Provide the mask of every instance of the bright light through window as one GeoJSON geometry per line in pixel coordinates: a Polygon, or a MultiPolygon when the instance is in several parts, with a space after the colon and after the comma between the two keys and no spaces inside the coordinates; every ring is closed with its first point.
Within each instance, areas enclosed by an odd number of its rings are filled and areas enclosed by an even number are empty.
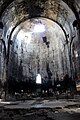
{"type": "Polygon", "coordinates": [[[36,78],[36,82],[37,84],[41,84],[41,75],[39,74],[37,74],[36,78]]]}
{"type": "Polygon", "coordinates": [[[78,52],[76,51],[74,51],[76,59],[78,56],[78,52]]]}
{"type": "Polygon", "coordinates": [[[35,25],[34,28],[33,32],[37,33],[44,32],[45,32],[45,26],[43,24],[39,23],[35,25]]]}

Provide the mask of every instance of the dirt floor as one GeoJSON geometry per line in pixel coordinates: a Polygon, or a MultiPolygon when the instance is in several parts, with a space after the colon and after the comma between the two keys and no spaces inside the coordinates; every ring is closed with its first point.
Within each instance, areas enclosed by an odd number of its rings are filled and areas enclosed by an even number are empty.
{"type": "Polygon", "coordinates": [[[71,113],[73,112],[70,113],[58,108],[56,109],[49,108],[51,109],[47,108],[42,109],[44,108],[38,109],[40,108],[36,109],[35,108],[29,109],[8,109],[0,108],[0,120],[80,120],[80,113],[71,113]]]}

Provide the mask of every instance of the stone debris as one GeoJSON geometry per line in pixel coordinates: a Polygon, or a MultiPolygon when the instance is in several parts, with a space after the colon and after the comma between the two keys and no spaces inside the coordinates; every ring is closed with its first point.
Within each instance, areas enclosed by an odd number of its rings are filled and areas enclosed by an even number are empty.
{"type": "Polygon", "coordinates": [[[7,109],[3,108],[3,110],[1,107],[0,112],[0,120],[73,120],[77,119],[80,120],[79,117],[80,119],[80,114],[79,113],[75,113],[74,115],[74,113],[70,113],[64,110],[63,111],[51,109],[50,108],[44,109],[45,108],[40,109],[42,108],[38,109],[40,108],[36,109],[37,108],[33,109],[35,108],[31,109],[7,109]]]}

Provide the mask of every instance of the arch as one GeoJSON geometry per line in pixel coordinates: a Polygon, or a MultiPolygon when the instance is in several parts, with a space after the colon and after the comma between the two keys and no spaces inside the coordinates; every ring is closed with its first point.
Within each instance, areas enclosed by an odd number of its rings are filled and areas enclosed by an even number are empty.
{"type": "MultiPolygon", "coordinates": [[[[2,16],[2,20],[5,25],[5,27],[6,25],[8,30],[12,24],[13,25],[9,34],[8,42],[7,55],[6,63],[7,67],[6,74],[7,72],[7,77],[6,77],[8,80],[8,66],[10,53],[11,39],[14,32],[17,27],[22,23],[30,19],[41,18],[49,19],[49,20],[53,21],[58,24],[61,29],[62,30],[64,34],[66,39],[66,44],[68,48],[69,39],[68,38],[67,31],[65,25],[65,21],[66,23],[66,25],[69,27],[69,25],[72,24],[75,19],[77,14],[75,15],[69,7],[70,6],[66,6],[68,5],[60,1],[60,3],[58,3],[59,1],[57,0],[57,3],[55,0],[51,0],[50,2],[51,2],[50,4],[48,1],[50,0],[47,0],[47,3],[47,4],[46,3],[44,4],[43,5],[43,6],[40,4],[35,3],[38,5],[33,4],[35,5],[32,5],[36,7],[30,11],[31,5],[30,3],[30,5],[27,3],[26,2],[27,6],[29,5],[28,9],[24,3],[23,5],[23,11],[20,4],[21,3],[16,2],[18,1],[13,2],[11,7],[11,4],[4,12],[2,16]],[[17,9],[16,14],[14,14],[15,12],[15,10],[16,9],[19,8],[17,7],[15,8],[15,4],[16,3],[17,5],[16,6],[19,4],[20,6],[19,10],[20,10],[19,13],[17,9]],[[55,13],[54,11],[54,7],[52,3],[53,1],[55,1],[56,6],[57,6],[55,10],[55,13]],[[7,9],[7,13],[8,13],[6,18],[6,11],[7,9]],[[33,14],[31,11],[33,11],[34,10],[33,14]],[[61,10],[61,6],[62,4],[62,8],[61,10]],[[69,13],[70,11],[70,15],[69,17],[69,13]],[[68,24],[67,23],[67,22],[70,23],[70,24],[68,24]],[[49,8],[48,10],[47,7],[49,8]],[[20,13],[21,10],[22,12],[20,13]],[[7,18],[9,19],[4,19],[7,18]],[[46,5],[48,6],[46,7],[46,5]],[[60,13],[59,11],[60,9],[60,13]],[[37,11],[38,10],[40,11],[37,11]]],[[[24,2],[24,0],[21,0],[22,3],[22,1],[24,2]]],[[[71,33],[71,37],[73,37],[72,35],[71,33]]],[[[69,29],[72,30],[72,29],[73,28],[69,29]]],[[[5,39],[4,39],[5,41],[7,40],[5,39]]]]}
{"type": "MultiPolygon", "coordinates": [[[[19,30],[19,31],[15,29],[15,30],[13,34],[14,34],[12,38],[13,42],[15,46],[14,45],[14,49],[18,44],[16,46],[16,43],[19,43],[19,39],[20,37],[16,37],[20,34],[18,34],[20,30],[22,30],[26,33],[27,32],[29,32],[28,30],[30,29],[30,33],[31,31],[32,32],[35,25],[36,24],[35,21],[39,19],[40,20],[42,24],[46,26],[46,28],[49,28],[49,26],[53,26],[49,29],[50,31],[51,32],[46,32],[45,36],[49,39],[47,39],[50,43],[50,49],[49,47],[50,52],[49,52],[51,56],[51,60],[52,58],[52,54],[54,54],[52,50],[54,49],[55,52],[56,50],[59,55],[58,50],[59,49],[55,46],[58,45],[56,46],[60,45],[60,50],[59,48],[60,52],[60,56],[62,52],[65,52],[63,51],[64,47],[64,44],[66,39],[65,36],[64,32],[61,28],[57,23],[52,21],[52,20],[46,18],[40,17],[38,18],[33,18],[33,21],[31,20],[32,23],[30,23],[30,20],[29,18],[28,21],[23,22],[20,27],[22,28],[20,29],[19,30]],[[59,39],[58,40],[55,33],[56,29],[53,28],[57,28],[57,29],[62,32],[59,32],[62,34],[57,34],[59,39]],[[63,39],[62,39],[58,36],[61,35],[63,39]],[[31,24],[32,27],[30,27],[29,23],[31,24]],[[50,36],[52,37],[48,37],[48,35],[50,36]],[[25,24],[26,26],[24,29],[25,24]],[[28,29],[25,28],[29,27],[28,28],[28,29]],[[47,34],[50,33],[52,34],[47,34]],[[17,35],[16,33],[17,31],[17,35]]],[[[44,42],[42,38],[43,34],[42,35],[40,34],[33,33],[32,37],[33,41],[32,39],[31,41],[31,45],[29,44],[30,46],[32,45],[36,46],[38,45],[37,43],[39,42],[36,42],[37,41],[36,38],[38,39],[39,38],[41,41],[40,40],[39,45],[41,45],[43,46],[41,47],[40,48],[44,50],[45,53],[47,51],[48,54],[48,48],[46,47],[47,45],[45,46],[44,42]],[[34,43],[34,39],[35,41],[35,45],[34,43]],[[46,50],[43,49],[46,48],[46,50]],[[37,37],[35,37],[36,35],[37,37]],[[38,35],[40,36],[37,36],[38,35]]],[[[20,53],[18,50],[22,51],[20,50],[21,49],[21,41],[22,42],[22,46],[24,46],[24,48],[22,48],[24,52],[25,46],[26,46],[25,43],[24,45],[25,41],[23,41],[25,38],[24,39],[21,37],[23,39],[20,39],[19,49],[16,48],[15,50],[17,54],[18,56],[19,54],[19,59],[21,59],[20,55],[21,51],[20,53]]],[[[29,47],[31,49],[30,51],[34,51],[35,49],[33,47],[29,47]]],[[[26,48],[26,50],[26,51],[28,50],[27,47],[28,48],[28,45],[26,48]]],[[[26,52],[25,52],[24,53],[26,56],[27,52],[26,52]]],[[[30,54],[33,54],[33,52],[30,52],[30,54]]],[[[34,55],[36,59],[35,52],[34,54],[34,55]]],[[[42,61],[44,56],[41,58],[42,61]]],[[[57,57],[56,55],[56,60],[57,60],[58,55],[57,57]]],[[[48,55],[47,58],[48,60],[48,55]]],[[[24,36],[24,34],[22,35],[24,36]]],[[[43,53],[42,51],[41,53],[43,53]]],[[[54,53],[56,54],[56,52],[54,53]]],[[[63,54],[64,57],[64,53],[63,54]]],[[[11,48],[12,50],[12,47],[11,48]]],[[[27,61],[27,58],[26,59],[27,61]]]]}
{"type": "Polygon", "coordinates": [[[7,12],[4,11],[3,15],[2,13],[2,20],[5,25],[7,25],[7,27],[10,27],[12,23],[14,27],[15,25],[16,27],[16,23],[17,24],[19,20],[24,19],[25,16],[26,19],[30,19],[33,18],[34,15],[34,18],[37,17],[42,17],[54,20],[59,23],[63,26],[63,23],[61,22],[65,21],[63,22],[67,21],[72,22],[76,19],[74,14],[71,10],[67,5],[67,4],[62,1],[58,2],[60,1],[56,1],[52,0],[51,1],[50,0],[51,4],[49,4],[48,0],[47,1],[47,3],[43,4],[43,7],[41,6],[42,4],[42,2],[40,6],[40,4],[35,1],[35,4],[33,4],[35,8],[35,9],[32,9],[32,11],[36,10],[35,11],[36,14],[33,13],[35,12],[31,13],[32,15],[33,14],[32,16],[30,15],[29,16],[30,12],[26,6],[30,5],[28,6],[31,7],[31,4],[28,4],[27,1],[24,5],[24,0],[22,0],[20,4],[20,2],[18,3],[18,2],[15,1],[10,4],[7,8],[6,10],[7,12]],[[18,13],[20,12],[19,11],[20,10],[22,12],[20,7],[19,9],[18,7],[19,10],[18,10],[17,9],[16,11],[17,7],[14,6],[16,3],[16,6],[18,6],[19,3],[19,7],[20,5],[21,7],[23,1],[23,9],[24,7],[23,12],[24,13],[18,13]],[[39,11],[36,13],[37,9],[38,5],[39,7],[38,9],[44,8],[43,9],[43,10],[40,14],[39,11]],[[55,9],[56,6],[57,11],[56,9],[56,13],[54,13],[55,9]],[[63,20],[58,20],[61,18],[63,20]],[[8,20],[10,22],[7,22],[7,18],[8,20]],[[47,4],[48,10],[46,7],[47,4]],[[34,5],[37,4],[36,6],[34,5]],[[7,17],[6,15],[7,13],[7,17]],[[67,20],[66,18],[67,16],[67,20]],[[69,16],[69,20],[68,18],[69,16]]]}

